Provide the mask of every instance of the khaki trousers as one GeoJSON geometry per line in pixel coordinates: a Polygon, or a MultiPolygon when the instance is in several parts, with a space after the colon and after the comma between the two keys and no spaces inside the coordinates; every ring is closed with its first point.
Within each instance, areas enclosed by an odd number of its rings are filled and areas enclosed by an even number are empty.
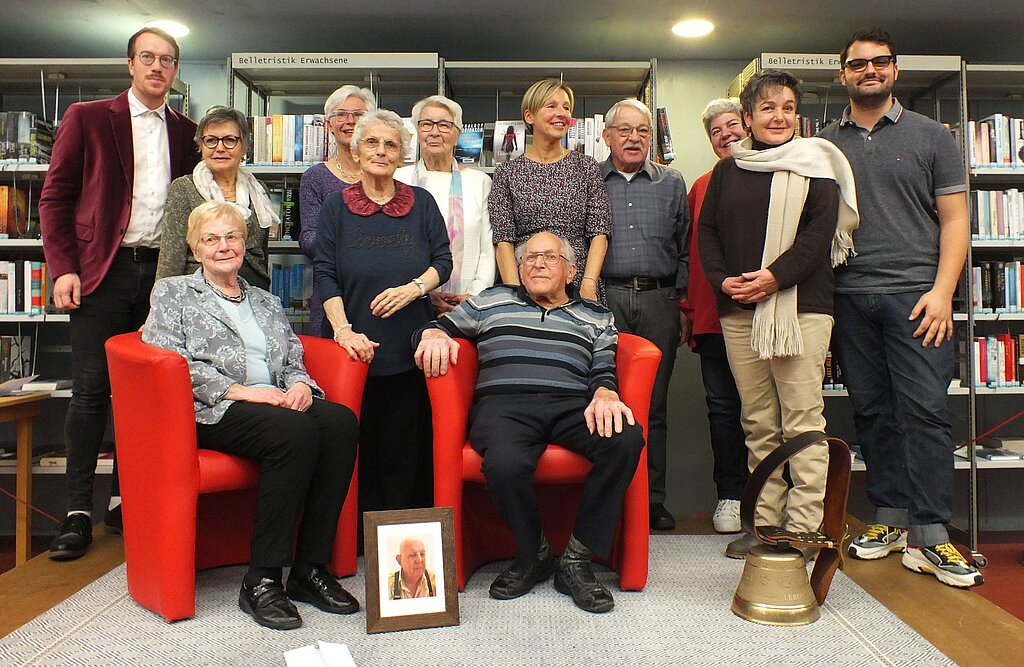
{"type": "MultiPolygon", "coordinates": [[[[750,345],[753,311],[745,311],[723,316],[721,320],[729,362],[741,400],[741,421],[746,437],[749,470],[753,471],[760,462],[785,440],[807,431],[824,431],[826,424],[823,414],[822,384],[825,358],[829,347],[833,319],[830,315],[812,313],[798,314],[804,350],[802,355],[761,360],[750,345]]],[[[806,449],[788,462],[793,485],[791,490],[779,470],[770,478],[759,499],[755,514],[755,526],[778,526],[794,532],[813,532],[819,529],[823,516],[823,503],[828,461],[827,445],[823,441],[806,449]]]]}

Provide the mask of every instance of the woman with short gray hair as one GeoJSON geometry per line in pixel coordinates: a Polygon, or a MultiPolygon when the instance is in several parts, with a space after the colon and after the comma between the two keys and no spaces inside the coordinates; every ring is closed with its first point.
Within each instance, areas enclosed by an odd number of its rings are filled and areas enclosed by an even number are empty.
{"type": "MultiPolygon", "coordinates": [[[[334,140],[334,148],[325,158],[324,162],[312,166],[302,174],[299,191],[300,221],[299,247],[310,260],[314,260],[317,225],[320,209],[329,196],[346,188],[359,180],[360,170],[351,149],[351,138],[357,122],[368,112],[377,109],[375,97],[369,89],[351,85],[343,85],[329,95],[324,104],[324,120],[325,130],[334,140]]],[[[310,299],[308,333],[319,336],[323,317],[322,300],[315,286],[310,299]]]]}
{"type": "Polygon", "coordinates": [[[245,255],[239,274],[250,283],[263,289],[269,289],[268,242],[270,228],[281,223],[276,209],[271,203],[265,187],[241,164],[251,140],[247,120],[239,110],[223,106],[213,106],[198,123],[195,139],[203,158],[195,167],[192,174],[180,177],[170,184],[165,204],[156,279],[194,273],[199,266],[185,238],[189,215],[198,206],[209,201],[233,202],[246,220],[247,232],[245,255]]]}
{"type": "Polygon", "coordinates": [[[493,284],[495,273],[494,249],[487,205],[491,184],[491,178],[483,172],[460,165],[454,155],[462,127],[462,107],[456,102],[439,94],[419,101],[413,108],[412,117],[417,133],[420,157],[416,164],[399,168],[394,177],[405,183],[425,188],[434,198],[445,220],[453,258],[452,275],[445,284],[430,292],[431,301],[436,313],[440,315],[450,311],[461,302],[493,284]]]}

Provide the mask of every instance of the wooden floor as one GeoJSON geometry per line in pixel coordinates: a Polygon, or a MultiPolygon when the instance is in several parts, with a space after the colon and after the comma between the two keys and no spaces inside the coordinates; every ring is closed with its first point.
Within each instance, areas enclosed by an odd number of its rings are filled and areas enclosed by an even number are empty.
{"type": "MultiPolygon", "coordinates": [[[[913,574],[902,567],[899,558],[894,555],[882,560],[870,562],[845,559],[845,573],[934,645],[963,667],[1021,664],[1024,653],[1024,622],[970,591],[953,589],[940,583],[931,576],[913,574]]],[[[43,554],[0,576],[0,637],[4,636],[74,593],[123,562],[123,545],[121,537],[106,535],[99,526],[94,533],[94,544],[88,555],[76,561],[61,563],[51,561],[43,554]]],[[[706,534],[711,532],[707,517],[684,517],[679,522],[675,534],[706,534]]],[[[1012,585],[1020,588],[1020,580],[1012,582],[988,581],[985,585],[1012,585]]],[[[864,526],[852,518],[850,532],[856,535],[864,526]]]]}

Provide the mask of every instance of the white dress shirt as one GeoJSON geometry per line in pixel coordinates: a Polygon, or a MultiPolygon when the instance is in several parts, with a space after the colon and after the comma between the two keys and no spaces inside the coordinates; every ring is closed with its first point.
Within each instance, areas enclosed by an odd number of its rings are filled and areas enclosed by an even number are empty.
{"type": "Polygon", "coordinates": [[[134,155],[134,176],[129,224],[121,246],[160,247],[160,224],[170,181],[170,159],[168,135],[166,121],[166,103],[152,111],[136,97],[133,91],[129,88],[128,97],[131,118],[134,155]]]}

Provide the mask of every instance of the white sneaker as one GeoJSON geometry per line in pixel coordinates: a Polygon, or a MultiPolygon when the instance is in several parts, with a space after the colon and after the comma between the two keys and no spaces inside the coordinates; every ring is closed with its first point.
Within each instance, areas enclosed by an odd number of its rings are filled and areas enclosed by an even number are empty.
{"type": "Polygon", "coordinates": [[[952,544],[947,542],[936,546],[924,547],[907,546],[902,557],[903,566],[913,571],[920,573],[932,574],[942,583],[959,588],[967,588],[983,584],[984,578],[975,567],[968,563],[960,553],[952,544]]]}
{"type": "Polygon", "coordinates": [[[719,533],[737,533],[741,531],[740,508],[740,501],[732,499],[720,499],[712,518],[713,522],[714,530],[719,533]]]}

